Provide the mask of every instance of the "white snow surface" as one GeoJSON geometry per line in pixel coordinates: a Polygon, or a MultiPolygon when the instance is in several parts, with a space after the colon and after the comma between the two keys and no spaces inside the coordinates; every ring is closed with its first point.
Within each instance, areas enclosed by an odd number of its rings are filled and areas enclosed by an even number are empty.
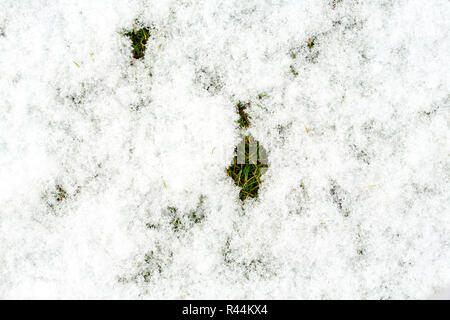
{"type": "Polygon", "coordinates": [[[435,296],[450,285],[450,141],[449,137],[450,95],[450,1],[444,0],[420,1],[292,0],[224,1],[166,0],[144,1],[89,1],[1,0],[0,5],[0,298],[241,299],[414,299],[435,296]],[[268,151],[269,167],[263,178],[258,198],[240,202],[239,189],[225,173],[240,138],[235,107],[238,101],[250,102],[251,125],[248,130],[268,151]],[[130,39],[123,34],[138,24],[151,28],[144,59],[133,59],[130,39]],[[65,190],[63,199],[56,200],[59,188],[65,190]],[[202,217],[198,222],[190,218],[194,211],[202,217]]]}

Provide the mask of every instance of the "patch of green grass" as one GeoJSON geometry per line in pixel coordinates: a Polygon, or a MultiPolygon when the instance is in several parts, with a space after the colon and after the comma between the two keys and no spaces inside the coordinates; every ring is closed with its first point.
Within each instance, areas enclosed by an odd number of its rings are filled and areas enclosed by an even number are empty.
{"type": "MultiPolygon", "coordinates": [[[[262,174],[267,170],[267,160],[265,151],[259,143],[250,136],[245,136],[241,144],[237,147],[235,152],[236,154],[231,165],[225,170],[228,176],[232,178],[236,185],[241,188],[239,198],[243,201],[249,198],[257,198],[259,187],[261,183],[260,179],[262,174]]],[[[236,110],[239,115],[238,123],[241,130],[250,127],[250,117],[246,112],[249,107],[250,109],[250,102],[245,103],[240,101],[236,105],[236,110]]],[[[267,96],[265,93],[261,93],[257,95],[260,100],[267,96]]]]}
{"type": "Polygon", "coordinates": [[[148,28],[144,27],[140,29],[137,30],[133,27],[134,28],[130,31],[125,33],[124,35],[128,37],[129,37],[132,42],[132,48],[133,58],[138,59],[144,57],[146,46],[147,41],[150,36],[150,33],[148,28]]]}
{"type": "Polygon", "coordinates": [[[237,154],[234,158],[233,162],[226,170],[227,175],[232,178],[236,185],[240,187],[241,189],[239,197],[242,201],[248,198],[256,198],[258,195],[258,191],[261,183],[260,179],[267,167],[267,160],[262,156],[263,152],[262,148],[257,141],[247,135],[244,139],[245,148],[241,148],[240,152],[244,152],[244,154],[238,154],[239,152],[237,147],[237,154]],[[250,151],[250,145],[255,143],[257,147],[250,151]],[[245,159],[244,163],[238,163],[238,159],[245,159]],[[256,151],[256,155],[251,153],[256,151]]]}
{"type": "Polygon", "coordinates": [[[239,101],[236,106],[237,110],[238,113],[240,118],[239,118],[238,122],[241,128],[245,128],[249,127],[250,123],[250,119],[251,119],[248,115],[245,110],[250,106],[250,102],[244,103],[240,101],[239,101]]]}

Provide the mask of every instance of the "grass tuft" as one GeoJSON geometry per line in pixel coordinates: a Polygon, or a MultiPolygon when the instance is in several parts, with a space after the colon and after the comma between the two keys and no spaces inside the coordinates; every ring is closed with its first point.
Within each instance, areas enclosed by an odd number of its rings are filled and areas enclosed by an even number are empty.
{"type": "Polygon", "coordinates": [[[245,154],[239,154],[238,148],[236,148],[236,155],[234,158],[233,162],[226,170],[227,175],[232,178],[236,185],[240,187],[241,189],[239,197],[242,201],[248,198],[257,198],[259,187],[261,183],[260,178],[267,168],[267,160],[265,157],[265,152],[258,142],[251,137],[247,136],[244,139],[245,148],[239,150],[245,154]],[[257,154],[252,154],[250,150],[250,144],[256,144],[257,148],[252,150],[257,154]],[[244,163],[238,163],[238,159],[245,159],[244,163]]]}
{"type": "Polygon", "coordinates": [[[132,42],[132,48],[133,58],[137,59],[141,59],[144,55],[147,41],[150,36],[150,34],[149,29],[145,27],[137,30],[133,27],[132,31],[127,32],[126,31],[125,36],[129,37],[132,42]]]}
{"type": "Polygon", "coordinates": [[[240,101],[236,104],[237,111],[240,117],[238,121],[239,124],[241,128],[248,128],[250,124],[250,119],[251,119],[245,111],[250,105],[250,102],[244,103],[240,101]]]}
{"type": "MultiPolygon", "coordinates": [[[[259,187],[261,183],[260,179],[262,175],[268,168],[267,161],[266,152],[260,144],[250,136],[245,136],[239,146],[235,148],[235,156],[231,165],[225,170],[228,176],[232,178],[236,185],[241,188],[239,198],[243,201],[249,198],[257,198],[259,187]]],[[[246,111],[250,106],[250,102],[243,103],[240,100],[236,105],[237,112],[239,115],[238,123],[240,127],[241,131],[250,126],[250,118],[246,111]]],[[[259,101],[268,95],[264,93],[257,94],[259,101]]]]}

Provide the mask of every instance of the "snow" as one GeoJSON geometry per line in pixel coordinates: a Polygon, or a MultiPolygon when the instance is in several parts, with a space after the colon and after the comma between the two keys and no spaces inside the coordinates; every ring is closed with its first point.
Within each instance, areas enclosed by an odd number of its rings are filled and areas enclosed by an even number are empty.
{"type": "Polygon", "coordinates": [[[61,298],[282,299],[413,299],[437,296],[450,287],[449,104],[450,5],[448,1],[316,1],[200,1],[186,0],[146,1],[0,1],[0,298],[61,298]],[[235,108],[237,101],[251,101],[249,132],[268,151],[269,167],[263,178],[258,198],[239,203],[239,189],[225,173],[240,139],[235,108]],[[130,40],[122,35],[137,20],[152,28],[144,59],[133,61],[130,40]],[[200,221],[193,221],[191,212],[201,213],[200,221]],[[65,191],[58,202],[58,185],[65,191]],[[308,49],[308,39],[314,39],[314,45],[308,49]]]}

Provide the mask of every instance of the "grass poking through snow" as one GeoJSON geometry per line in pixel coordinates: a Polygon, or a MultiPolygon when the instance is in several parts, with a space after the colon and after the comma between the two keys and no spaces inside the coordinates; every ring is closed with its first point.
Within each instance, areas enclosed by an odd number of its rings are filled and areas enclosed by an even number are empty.
{"type": "Polygon", "coordinates": [[[132,31],[125,33],[125,36],[129,37],[132,42],[132,48],[133,56],[135,59],[139,59],[143,57],[145,52],[146,46],[147,41],[150,35],[149,30],[149,29],[145,27],[138,30],[137,30],[133,27],[132,31]]]}
{"type": "MultiPolygon", "coordinates": [[[[239,197],[242,201],[248,198],[255,198],[258,196],[258,192],[261,182],[261,176],[267,169],[267,160],[265,151],[258,141],[254,140],[251,136],[245,136],[242,142],[236,149],[236,154],[231,165],[226,170],[227,175],[232,178],[236,185],[240,187],[241,189],[239,197]]],[[[245,103],[239,102],[236,106],[239,117],[238,123],[241,130],[250,127],[250,118],[246,112],[246,109],[250,107],[250,103],[245,103]]]]}
{"type": "Polygon", "coordinates": [[[250,118],[245,111],[250,105],[250,102],[244,103],[240,101],[236,105],[238,113],[240,117],[238,121],[239,124],[241,128],[245,128],[249,127],[250,123],[250,118]]]}
{"type": "Polygon", "coordinates": [[[239,197],[242,201],[248,198],[255,198],[258,196],[258,192],[261,182],[261,176],[267,168],[267,162],[264,156],[262,156],[264,153],[261,145],[251,137],[247,136],[244,139],[244,148],[237,148],[237,154],[234,158],[233,162],[226,170],[227,175],[229,176],[234,180],[235,184],[241,188],[239,197]],[[256,148],[251,147],[252,144],[256,144],[256,148]],[[237,161],[242,158],[245,161],[237,161]],[[239,152],[243,153],[245,154],[239,154],[239,152]],[[245,163],[238,163],[243,162],[245,163]]]}

